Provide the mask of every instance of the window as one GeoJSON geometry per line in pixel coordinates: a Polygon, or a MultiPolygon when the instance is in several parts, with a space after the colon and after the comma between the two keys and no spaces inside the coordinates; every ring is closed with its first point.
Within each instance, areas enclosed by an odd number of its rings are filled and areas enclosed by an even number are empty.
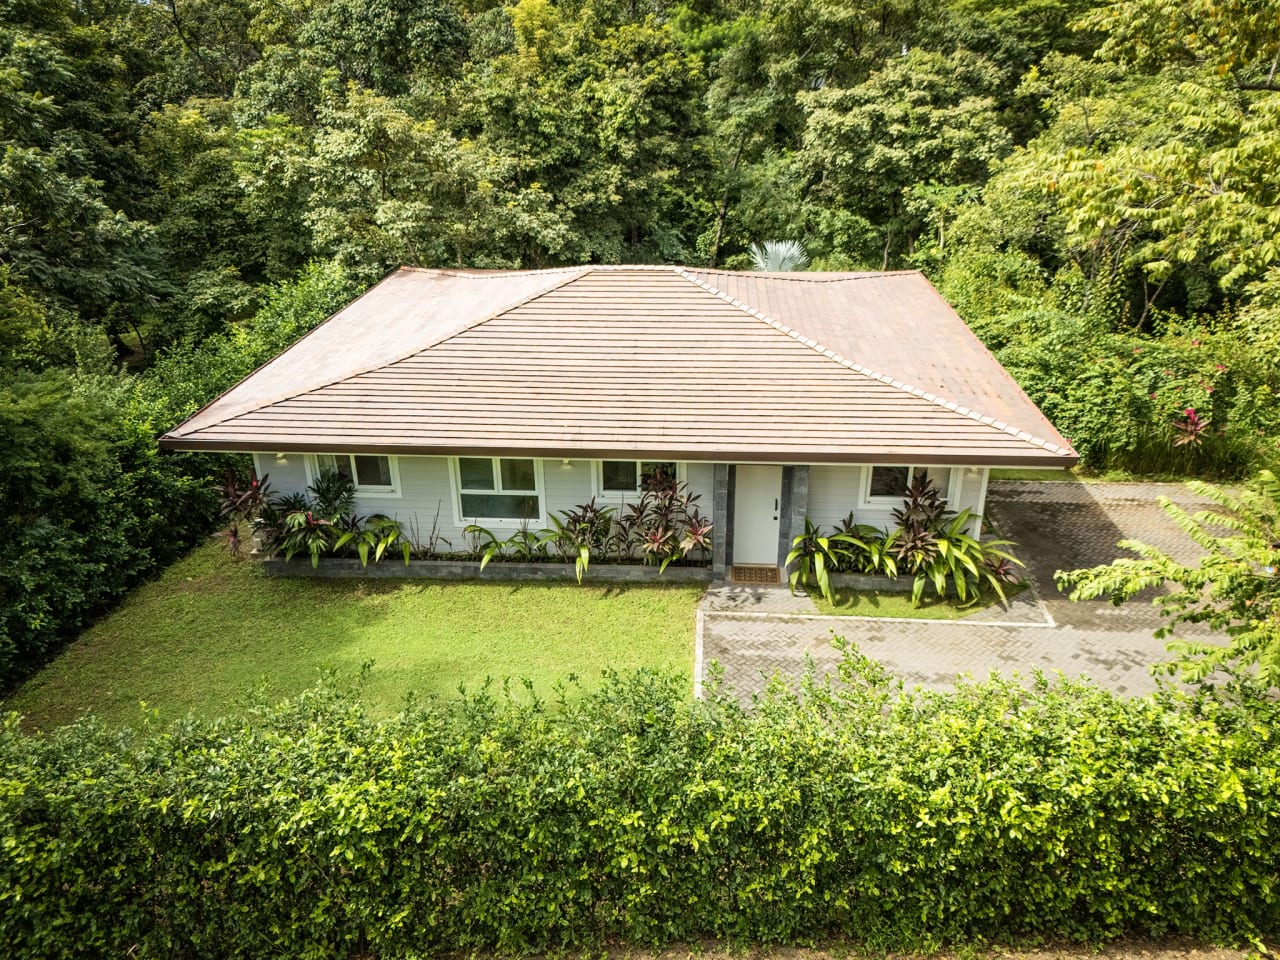
{"type": "Polygon", "coordinates": [[[460,517],[466,520],[487,519],[541,521],[542,512],[535,461],[531,459],[493,458],[457,458],[460,517]]]}
{"type": "Polygon", "coordinates": [[[946,500],[949,495],[950,470],[942,467],[873,466],[870,471],[870,477],[866,499],[900,500],[905,497],[911,484],[922,475],[932,480],[940,496],[946,500]]]}
{"type": "Polygon", "coordinates": [[[656,483],[674,483],[677,477],[676,463],[664,461],[602,461],[600,465],[600,492],[605,495],[615,495],[641,492],[656,483]]]}
{"type": "Polygon", "coordinates": [[[398,470],[395,458],[376,455],[346,454],[318,454],[311,458],[308,466],[312,483],[325,471],[334,471],[353,483],[356,493],[365,496],[399,496],[398,470]]]}
{"type": "Polygon", "coordinates": [[[869,495],[871,497],[892,497],[899,498],[904,497],[910,484],[910,478],[911,468],[894,466],[888,467],[877,466],[872,468],[869,495]]]}

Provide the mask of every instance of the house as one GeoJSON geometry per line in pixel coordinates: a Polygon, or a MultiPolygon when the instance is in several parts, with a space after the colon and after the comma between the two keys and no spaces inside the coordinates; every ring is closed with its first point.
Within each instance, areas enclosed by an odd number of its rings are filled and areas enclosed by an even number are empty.
{"type": "Polygon", "coordinates": [[[927,472],[955,509],[969,508],[980,522],[991,467],[1071,467],[1078,458],[1069,445],[919,272],[744,273],[666,266],[590,266],[536,271],[398,270],[160,440],[173,450],[249,452],[277,492],[301,490],[326,466],[353,478],[359,512],[393,515],[422,538],[432,529],[461,547],[465,525],[475,522],[497,531],[546,526],[550,515],[592,499],[619,505],[637,497],[647,472],[667,468],[688,484],[716,525],[713,567],[780,565],[806,515],[829,528],[852,510],[859,522],[885,527],[913,476],[927,472]]]}

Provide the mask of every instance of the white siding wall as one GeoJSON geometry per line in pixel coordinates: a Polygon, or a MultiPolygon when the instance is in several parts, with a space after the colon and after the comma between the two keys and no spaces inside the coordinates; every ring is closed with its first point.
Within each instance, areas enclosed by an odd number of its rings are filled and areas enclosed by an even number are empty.
{"type": "Polygon", "coordinates": [[[841,521],[851,509],[855,512],[855,521],[880,527],[886,525],[888,519],[887,514],[882,518],[879,511],[872,511],[860,505],[863,467],[855,465],[813,465],[809,471],[809,491],[807,517],[816,524],[829,530],[841,521]]]}
{"type": "Polygon", "coordinates": [[[956,483],[957,488],[955,509],[970,508],[977,519],[971,533],[979,532],[977,528],[985,511],[985,498],[988,480],[989,468],[983,467],[972,467],[956,469],[957,478],[956,483]]]}
{"type": "MultiPolygon", "coordinates": [[[[464,525],[458,521],[449,457],[399,457],[398,462],[402,497],[356,497],[356,512],[361,515],[380,513],[392,516],[413,531],[416,541],[426,542],[435,523],[438,536],[450,542],[453,550],[465,548],[464,525]]],[[[867,503],[863,499],[866,467],[855,465],[812,465],[809,474],[808,518],[828,530],[836,525],[853,509],[856,521],[883,529],[893,527],[891,512],[897,503],[867,503]]],[[[561,460],[539,461],[544,507],[550,515],[586,502],[596,495],[597,466],[590,460],[571,460],[567,468],[561,460]]],[[[270,454],[254,455],[259,476],[269,473],[271,490],[278,494],[305,490],[307,483],[303,454],[288,453],[283,465],[270,454]]],[[[956,511],[968,506],[976,514],[982,514],[987,468],[951,468],[949,506],[956,511]]],[[[692,492],[700,495],[697,506],[704,515],[711,516],[713,499],[714,463],[690,463],[681,465],[682,475],[692,492]]],[[[487,524],[496,532],[515,532],[518,522],[487,524]]],[[[534,529],[549,525],[548,517],[533,520],[534,529]]],[[[600,499],[603,504],[617,506],[621,501],[600,499]]]]}
{"type": "Polygon", "coordinates": [[[695,505],[701,514],[710,518],[713,508],[714,474],[715,464],[699,462],[684,464],[684,480],[689,484],[689,492],[699,497],[695,505]]]}
{"type": "MultiPolygon", "coordinates": [[[[356,497],[355,510],[361,516],[379,513],[393,517],[406,526],[418,543],[425,543],[431,535],[434,524],[437,535],[452,546],[440,545],[440,549],[465,549],[466,539],[463,530],[466,524],[459,522],[450,458],[405,456],[398,458],[401,497],[356,497]]],[[[591,460],[570,460],[568,466],[560,459],[540,460],[538,466],[547,516],[532,519],[530,526],[535,530],[550,526],[549,516],[585,503],[596,496],[598,466],[591,460]]],[[[271,454],[255,456],[259,473],[270,472],[271,489],[278,494],[305,490],[307,485],[303,454],[288,454],[286,465],[276,464],[271,454]]],[[[693,492],[702,494],[697,507],[708,516],[712,510],[713,464],[689,464],[685,475],[693,492]]],[[[500,536],[519,529],[519,521],[495,522],[484,524],[500,536]]],[[[600,498],[596,501],[602,505],[621,506],[623,498],[600,498]]]]}
{"type": "Polygon", "coordinates": [[[285,453],[285,463],[279,462],[274,454],[254,454],[255,469],[259,478],[266,476],[270,491],[275,494],[284,494],[305,491],[307,483],[303,453],[285,453]]]}

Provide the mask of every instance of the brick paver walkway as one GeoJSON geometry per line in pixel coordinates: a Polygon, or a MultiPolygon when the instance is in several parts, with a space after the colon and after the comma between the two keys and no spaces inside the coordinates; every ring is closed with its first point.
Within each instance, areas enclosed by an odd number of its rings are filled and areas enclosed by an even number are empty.
{"type": "Polygon", "coordinates": [[[760,689],[772,673],[799,675],[810,656],[820,671],[830,670],[839,660],[831,638],[842,635],[912,685],[946,688],[962,673],[982,678],[993,672],[1030,677],[1036,669],[1088,677],[1117,692],[1139,694],[1156,688],[1149,665],[1168,658],[1163,642],[1151,636],[1160,621],[1155,608],[1137,599],[1117,608],[1104,601],[1071,604],[1053,584],[1053,571],[1108,563],[1120,554],[1115,545],[1121,539],[1141,539],[1189,561],[1199,549],[1160,509],[1155,499],[1162,494],[1185,506],[1204,506],[1184,486],[1172,484],[1087,484],[1066,481],[1049,483],[993,482],[988,495],[988,516],[1000,535],[1016,542],[1034,589],[1018,597],[1011,611],[992,608],[977,614],[981,621],[896,621],[819,616],[807,598],[793,598],[785,588],[711,587],[700,608],[701,666],[716,661],[724,671],[725,684],[742,697],[760,689]]]}

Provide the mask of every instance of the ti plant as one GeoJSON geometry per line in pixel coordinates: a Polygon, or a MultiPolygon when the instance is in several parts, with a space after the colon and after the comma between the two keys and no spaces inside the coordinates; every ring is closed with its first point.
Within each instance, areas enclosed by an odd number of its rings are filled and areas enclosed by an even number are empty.
{"type": "Polygon", "coordinates": [[[952,584],[960,603],[976,602],[983,587],[988,586],[997,594],[1002,602],[1008,602],[1002,584],[1016,581],[1012,566],[1023,564],[1004,548],[1014,545],[1006,540],[981,541],[963,531],[971,519],[971,512],[967,508],[938,530],[928,531],[930,542],[927,550],[906,554],[909,567],[915,574],[912,592],[912,605],[918,605],[927,586],[932,585],[939,598],[946,594],[948,582],[952,584]]]}
{"type": "Polygon", "coordinates": [[[491,531],[477,524],[470,524],[464,528],[464,533],[471,541],[473,553],[480,559],[480,571],[484,570],[488,563],[496,557],[502,555],[505,544],[505,540],[499,538],[491,531]]]}
{"type": "Polygon", "coordinates": [[[577,582],[581,583],[588,570],[593,550],[602,550],[608,542],[613,525],[613,508],[599,506],[594,499],[571,510],[561,511],[560,517],[551,516],[553,528],[548,537],[566,559],[573,557],[577,582]]]}
{"type": "Polygon", "coordinates": [[[239,556],[242,548],[240,533],[242,523],[253,523],[267,507],[270,497],[268,474],[259,479],[252,471],[247,482],[242,484],[240,475],[233,471],[227,471],[221,493],[220,513],[229,520],[228,527],[222,534],[232,555],[239,556]]]}

